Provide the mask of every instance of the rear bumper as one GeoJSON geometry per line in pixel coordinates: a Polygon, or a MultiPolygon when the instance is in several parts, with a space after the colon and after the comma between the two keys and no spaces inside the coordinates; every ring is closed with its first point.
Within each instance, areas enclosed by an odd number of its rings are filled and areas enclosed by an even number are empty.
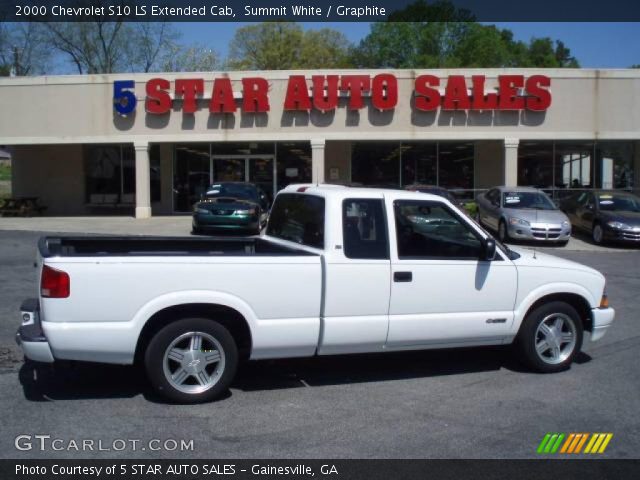
{"type": "Polygon", "coordinates": [[[593,328],[591,334],[591,341],[596,341],[602,338],[613,322],[615,315],[615,310],[609,307],[607,308],[598,308],[592,309],[593,328]]]}
{"type": "Polygon", "coordinates": [[[50,346],[41,326],[40,317],[39,303],[37,299],[26,299],[20,307],[22,323],[17,332],[15,338],[16,342],[22,349],[24,354],[28,359],[39,362],[54,363],[54,358],[50,346]]]}

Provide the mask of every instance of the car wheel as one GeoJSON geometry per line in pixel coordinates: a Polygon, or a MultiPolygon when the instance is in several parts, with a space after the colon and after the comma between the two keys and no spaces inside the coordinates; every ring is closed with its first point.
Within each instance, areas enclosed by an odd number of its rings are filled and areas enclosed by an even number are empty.
{"type": "Polygon", "coordinates": [[[527,315],[520,330],[517,340],[517,345],[523,361],[533,370],[544,373],[552,373],[568,369],[572,361],[581,349],[583,336],[583,328],[580,317],[574,308],[566,303],[557,301],[541,305],[527,315]]]}
{"type": "Polygon", "coordinates": [[[232,336],[224,326],[212,320],[199,318],[181,319],[166,326],[153,336],[145,352],[145,364],[147,375],[152,385],[162,396],[179,403],[199,403],[214,400],[226,392],[235,375],[238,362],[238,353],[236,344],[232,336]]]}
{"type": "Polygon", "coordinates": [[[600,245],[603,243],[604,233],[602,227],[599,223],[595,223],[593,226],[592,231],[592,239],[595,244],[600,245]]]}
{"type": "Polygon", "coordinates": [[[509,239],[508,231],[504,219],[501,219],[499,224],[498,233],[499,240],[503,243],[508,241],[509,239]]]}
{"type": "Polygon", "coordinates": [[[201,228],[194,226],[192,226],[192,229],[191,234],[194,235],[201,235],[203,232],[201,228]]]}

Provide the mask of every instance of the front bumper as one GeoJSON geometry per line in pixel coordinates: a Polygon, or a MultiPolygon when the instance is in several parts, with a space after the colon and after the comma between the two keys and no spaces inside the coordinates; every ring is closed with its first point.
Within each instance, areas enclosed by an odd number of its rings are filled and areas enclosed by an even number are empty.
{"type": "Polygon", "coordinates": [[[605,240],[610,241],[626,242],[636,244],[640,244],[640,230],[632,229],[615,229],[611,227],[607,226],[604,229],[604,236],[605,240]]]}
{"type": "Polygon", "coordinates": [[[564,227],[559,224],[537,224],[533,223],[529,225],[511,224],[507,225],[508,234],[512,239],[551,242],[565,242],[569,240],[571,236],[571,227],[564,227]]]}
{"type": "Polygon", "coordinates": [[[209,214],[194,214],[192,220],[192,226],[196,229],[204,229],[235,230],[257,230],[260,224],[259,218],[254,216],[221,216],[209,214]]]}
{"type": "Polygon", "coordinates": [[[17,344],[22,348],[24,354],[28,359],[39,362],[54,363],[54,358],[50,346],[45,336],[41,326],[39,304],[38,299],[26,299],[20,307],[22,323],[17,332],[15,339],[17,344]]]}
{"type": "Polygon", "coordinates": [[[605,308],[598,308],[592,309],[592,314],[593,326],[591,334],[591,341],[596,341],[602,338],[613,322],[615,315],[615,310],[610,307],[605,308]]]}

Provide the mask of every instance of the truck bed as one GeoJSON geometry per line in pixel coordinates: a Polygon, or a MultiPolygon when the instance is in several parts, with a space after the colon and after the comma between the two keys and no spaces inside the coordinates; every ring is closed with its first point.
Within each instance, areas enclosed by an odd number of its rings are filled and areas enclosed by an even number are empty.
{"type": "Polygon", "coordinates": [[[136,236],[49,236],[40,238],[38,246],[42,258],[54,257],[119,256],[311,256],[315,254],[299,249],[291,248],[279,245],[258,237],[208,237],[204,238],[136,236]]]}

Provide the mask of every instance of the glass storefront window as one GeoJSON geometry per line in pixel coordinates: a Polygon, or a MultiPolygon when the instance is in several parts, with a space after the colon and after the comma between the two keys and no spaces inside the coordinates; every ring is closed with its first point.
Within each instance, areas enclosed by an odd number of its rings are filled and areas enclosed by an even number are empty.
{"type": "Polygon", "coordinates": [[[555,142],[555,188],[589,188],[593,187],[593,160],[594,146],[593,142],[555,142]]]}
{"type": "Polygon", "coordinates": [[[84,149],[85,172],[85,191],[87,204],[94,206],[110,206],[133,205],[135,201],[135,152],[132,145],[89,145],[84,149]]]}
{"type": "Polygon", "coordinates": [[[439,142],[438,147],[438,185],[448,189],[469,190],[474,189],[474,143],[448,142],[439,142]]]}
{"type": "Polygon", "coordinates": [[[352,182],[367,186],[392,187],[398,187],[400,183],[400,142],[354,142],[352,145],[352,182]]]}
{"type": "Polygon", "coordinates": [[[312,181],[311,158],[311,148],[309,142],[285,142],[277,144],[277,190],[281,190],[290,184],[299,183],[309,183],[312,181]]]}
{"type": "Polygon", "coordinates": [[[264,154],[271,155],[275,153],[275,146],[274,142],[222,142],[211,144],[211,153],[214,155],[231,155],[235,156],[244,155],[260,155],[264,154]]]}
{"type": "Polygon", "coordinates": [[[209,144],[185,144],[175,146],[173,190],[174,190],[174,209],[177,211],[189,211],[192,207],[206,191],[211,182],[210,173],[210,159],[209,144]]]}
{"type": "Polygon", "coordinates": [[[554,185],[553,158],[553,142],[543,142],[521,141],[518,150],[518,185],[523,186],[531,186],[539,188],[550,188],[554,185]]]}
{"type": "Polygon", "coordinates": [[[149,148],[150,166],[150,190],[151,202],[161,202],[161,174],[160,151],[160,144],[154,144],[149,148]]]}
{"type": "Polygon", "coordinates": [[[413,184],[417,184],[436,185],[438,180],[437,142],[402,142],[401,146],[402,156],[402,186],[413,184]]]}
{"type": "Polygon", "coordinates": [[[622,141],[611,141],[609,142],[598,142],[596,143],[597,179],[596,183],[598,188],[609,189],[622,189],[631,190],[634,185],[634,170],[633,165],[634,153],[634,143],[622,141]]]}

